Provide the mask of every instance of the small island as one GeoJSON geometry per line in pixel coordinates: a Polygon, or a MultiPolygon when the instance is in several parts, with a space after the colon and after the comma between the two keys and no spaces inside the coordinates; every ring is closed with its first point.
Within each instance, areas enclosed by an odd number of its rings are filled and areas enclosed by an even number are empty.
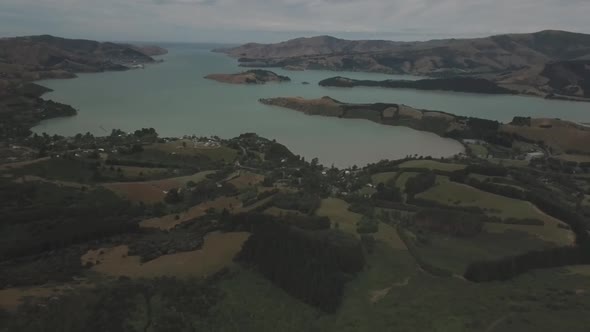
{"type": "Polygon", "coordinates": [[[432,79],[410,80],[385,80],[381,81],[367,80],[357,80],[339,76],[326,79],[319,82],[319,86],[338,87],[345,87],[349,88],[361,86],[368,87],[399,88],[422,90],[435,90],[473,93],[500,94],[516,94],[517,92],[500,86],[492,81],[483,78],[465,77],[438,78],[432,79]]]}
{"type": "Polygon", "coordinates": [[[265,84],[269,82],[288,82],[292,80],[288,77],[279,75],[271,71],[263,70],[250,70],[235,74],[211,74],[204,77],[207,79],[209,79],[224,83],[237,84],[265,84]]]}

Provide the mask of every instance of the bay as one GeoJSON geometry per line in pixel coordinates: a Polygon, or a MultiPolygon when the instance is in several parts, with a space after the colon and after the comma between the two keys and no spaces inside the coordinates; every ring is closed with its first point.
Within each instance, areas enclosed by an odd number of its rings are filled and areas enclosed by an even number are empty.
{"type": "Polygon", "coordinates": [[[297,72],[272,69],[277,73],[291,77],[291,83],[259,85],[231,85],[204,79],[205,75],[213,73],[234,73],[245,69],[237,66],[237,61],[222,54],[212,53],[208,48],[198,45],[169,46],[170,53],[162,57],[164,63],[149,65],[143,70],[89,74],[80,74],[78,78],[69,80],[47,80],[40,83],[54,90],[46,98],[71,105],[80,111],[78,116],[46,120],[32,130],[38,133],[69,135],[88,132],[98,135],[106,135],[114,128],[129,131],[145,127],[153,127],[163,136],[204,135],[217,135],[227,139],[249,131],[279,141],[307,159],[318,157],[323,164],[344,167],[356,164],[360,166],[383,159],[396,159],[415,154],[436,157],[447,157],[463,151],[462,144],[433,134],[402,127],[385,126],[367,121],[308,116],[298,112],[260,104],[257,99],[284,96],[298,96],[309,98],[328,96],[347,102],[392,102],[405,104],[420,108],[440,110],[456,114],[508,121],[515,115],[528,116],[558,117],[580,122],[590,122],[590,108],[588,104],[518,96],[492,96],[473,94],[368,88],[341,89],[320,87],[316,84],[323,79],[337,75],[361,79],[417,79],[413,77],[368,73],[338,73],[327,71],[305,71],[297,72]]]}

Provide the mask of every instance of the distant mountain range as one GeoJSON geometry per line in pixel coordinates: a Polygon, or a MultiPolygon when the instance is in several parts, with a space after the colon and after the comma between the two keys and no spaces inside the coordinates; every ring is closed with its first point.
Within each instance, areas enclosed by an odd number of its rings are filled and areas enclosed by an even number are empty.
{"type": "Polygon", "coordinates": [[[280,67],[288,69],[319,69],[341,71],[359,71],[439,77],[468,76],[475,76],[493,81],[503,87],[525,94],[530,94],[553,98],[590,99],[590,35],[570,32],[548,30],[535,33],[498,35],[484,38],[434,40],[422,42],[400,42],[377,40],[366,40],[354,41],[325,36],[295,39],[275,44],[261,44],[251,43],[233,48],[217,50],[239,59],[242,66],[251,67],[280,67]]]}

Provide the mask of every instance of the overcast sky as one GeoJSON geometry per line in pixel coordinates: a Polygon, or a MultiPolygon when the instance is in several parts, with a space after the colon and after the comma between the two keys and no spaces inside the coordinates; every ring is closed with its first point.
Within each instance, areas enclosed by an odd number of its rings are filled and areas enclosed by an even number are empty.
{"type": "Polygon", "coordinates": [[[345,38],[372,38],[414,40],[455,36],[459,37],[478,36],[509,32],[531,32],[546,29],[558,29],[590,33],[590,0],[0,0],[0,36],[9,36],[39,34],[51,34],[60,36],[104,40],[229,42],[233,43],[250,41],[271,42],[299,36],[327,34],[345,38]]]}

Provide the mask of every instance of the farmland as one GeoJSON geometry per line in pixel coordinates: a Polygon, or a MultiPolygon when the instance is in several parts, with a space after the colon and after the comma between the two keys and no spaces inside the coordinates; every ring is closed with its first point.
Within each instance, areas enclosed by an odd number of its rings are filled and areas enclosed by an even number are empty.
{"type": "Polygon", "coordinates": [[[486,228],[489,232],[499,233],[503,233],[508,230],[516,230],[525,232],[537,236],[541,239],[559,244],[571,244],[573,241],[573,235],[568,230],[559,228],[562,222],[542,212],[536,207],[530,203],[485,192],[465,185],[452,182],[444,182],[417,196],[420,198],[437,202],[450,206],[469,207],[477,207],[483,209],[487,214],[502,218],[531,219],[537,219],[544,222],[544,226],[530,225],[515,225],[497,224],[487,223],[486,228]]]}
{"type": "Polygon", "coordinates": [[[408,161],[403,163],[398,166],[403,169],[406,168],[418,168],[434,170],[446,171],[450,172],[465,169],[466,165],[457,164],[445,162],[441,162],[432,160],[414,160],[408,161]]]}
{"type": "MultiPolygon", "coordinates": [[[[398,161],[385,161],[363,168],[337,169],[303,161],[269,140],[248,134],[231,140],[209,139],[197,145],[194,139],[152,139],[138,146],[108,146],[94,159],[94,151],[52,157],[0,170],[3,191],[2,212],[10,217],[2,225],[5,260],[0,261],[0,308],[8,310],[2,326],[24,331],[34,323],[67,331],[63,326],[93,326],[94,316],[67,316],[70,311],[101,312],[105,319],[95,325],[109,331],[108,321],[126,325],[129,331],[143,331],[148,324],[174,324],[174,330],[247,331],[279,330],[284,331],[554,331],[557,327],[554,316],[568,317],[566,327],[582,332],[590,322],[584,313],[590,308],[588,265],[561,265],[527,270],[493,282],[470,281],[466,272],[473,266],[538,252],[551,254],[557,248],[574,248],[573,216],[537,203],[526,192],[533,191],[565,211],[577,211],[572,192],[587,192],[584,173],[573,175],[505,158],[496,165],[481,159],[436,160],[411,158],[398,161]],[[317,303],[327,299],[336,305],[327,309],[317,303]],[[359,264],[344,273],[337,268],[359,264]],[[323,294],[310,300],[300,294],[323,294]]],[[[580,202],[579,212],[590,203],[586,194],[580,202]]]]}
{"type": "Polygon", "coordinates": [[[166,276],[179,277],[204,277],[214,273],[232,264],[233,257],[237,254],[248,237],[249,233],[212,233],[207,236],[202,249],[193,251],[162,256],[154,260],[142,264],[138,256],[128,256],[128,248],[124,246],[89,251],[81,257],[82,265],[91,263],[93,271],[111,276],[125,276],[135,278],[150,278],[166,276]]]}

